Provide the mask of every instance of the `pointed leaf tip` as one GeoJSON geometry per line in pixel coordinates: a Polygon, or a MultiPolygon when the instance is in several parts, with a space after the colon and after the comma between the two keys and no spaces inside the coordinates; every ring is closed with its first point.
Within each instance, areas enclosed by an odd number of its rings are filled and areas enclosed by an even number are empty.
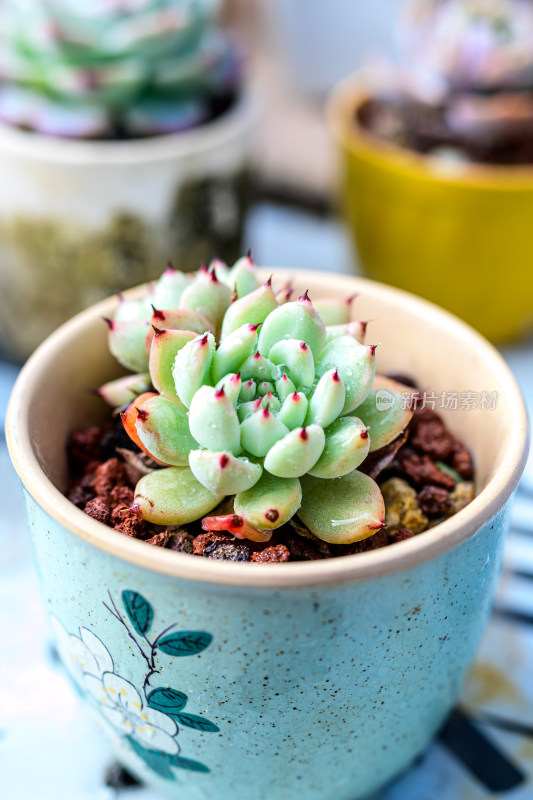
{"type": "Polygon", "coordinates": [[[173,273],[177,271],[173,264],[171,260],[167,260],[166,272],[169,273],[173,273]]]}
{"type": "Polygon", "coordinates": [[[302,427],[299,433],[299,437],[304,441],[307,441],[308,439],[308,435],[307,431],[305,427],[302,427]]]}
{"type": "Polygon", "coordinates": [[[230,459],[229,458],[227,454],[223,454],[220,458],[220,465],[222,469],[226,467],[228,464],[230,459]]]}
{"type": "Polygon", "coordinates": [[[165,329],[161,329],[152,324],[152,327],[154,331],[154,335],[157,337],[162,335],[166,332],[165,329]]]}
{"type": "Polygon", "coordinates": [[[152,303],[151,306],[153,311],[153,315],[156,319],[163,320],[167,317],[166,316],[165,313],[161,310],[157,309],[152,303]]]}
{"type": "Polygon", "coordinates": [[[272,509],[268,509],[265,513],[265,516],[268,521],[273,523],[277,521],[279,517],[279,511],[274,508],[270,508],[272,509]]]}
{"type": "Polygon", "coordinates": [[[102,319],[107,325],[110,331],[113,331],[115,327],[115,323],[113,319],[106,317],[102,317],[102,319]]]}
{"type": "Polygon", "coordinates": [[[377,348],[377,345],[368,345],[368,348],[370,352],[371,356],[374,356],[377,348]]]}
{"type": "Polygon", "coordinates": [[[303,295],[302,295],[297,299],[302,302],[311,302],[309,296],[309,291],[307,288],[303,295]]]}

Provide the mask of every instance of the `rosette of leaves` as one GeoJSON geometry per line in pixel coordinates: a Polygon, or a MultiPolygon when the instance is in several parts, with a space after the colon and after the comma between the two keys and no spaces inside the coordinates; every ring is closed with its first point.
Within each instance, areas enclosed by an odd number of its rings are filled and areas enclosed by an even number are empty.
{"type": "Polygon", "coordinates": [[[364,344],[365,323],[349,321],[351,300],[311,300],[307,292],[291,302],[285,289],[275,294],[271,279],[258,287],[251,258],[240,259],[230,271],[221,261],[201,269],[193,279],[168,269],[149,298],[120,305],[115,320],[109,322],[111,350],[123,364],[138,373],[103,386],[99,393],[113,405],[126,404],[133,393],[142,392],[123,412],[123,423],[132,440],[160,466],[142,477],[136,487],[135,506],[146,520],[161,525],[182,525],[201,519],[205,530],[227,530],[238,537],[266,542],[273,530],[287,523],[296,514],[314,535],[330,543],[350,543],[371,535],[384,525],[384,501],[375,481],[359,469],[369,453],[392,443],[406,427],[412,412],[401,402],[397,384],[375,387],[375,346],[364,344]],[[222,513],[206,516],[226,499],[222,513]],[[386,391],[387,402],[378,402],[377,393],[386,391]]]}
{"type": "Polygon", "coordinates": [[[235,92],[241,77],[241,59],[215,22],[220,0],[123,0],[119,2],[104,0],[3,0],[0,7],[0,117],[7,122],[58,136],[83,138],[125,136],[143,136],[191,128],[209,119],[224,100],[235,92]]]}

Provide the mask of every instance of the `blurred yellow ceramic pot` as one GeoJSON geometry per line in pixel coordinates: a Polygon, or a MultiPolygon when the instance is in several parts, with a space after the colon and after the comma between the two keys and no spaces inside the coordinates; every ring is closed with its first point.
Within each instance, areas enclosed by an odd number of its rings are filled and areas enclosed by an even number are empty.
{"type": "Polygon", "coordinates": [[[371,277],[421,295],[456,313],[494,341],[512,341],[533,329],[533,166],[515,167],[450,163],[417,154],[377,139],[359,125],[357,110],[369,96],[355,75],[341,83],[332,95],[329,106],[329,121],[341,156],[341,203],[355,242],[364,272],[371,277]]]}

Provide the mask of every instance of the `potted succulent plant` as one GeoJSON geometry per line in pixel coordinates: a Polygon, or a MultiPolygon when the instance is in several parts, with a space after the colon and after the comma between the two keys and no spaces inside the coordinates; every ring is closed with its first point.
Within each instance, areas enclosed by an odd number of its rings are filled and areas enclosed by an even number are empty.
{"type": "Polygon", "coordinates": [[[194,280],[169,270],[158,284],[99,304],[77,316],[45,341],[23,369],[10,403],[7,429],[11,455],[25,486],[29,517],[45,596],[67,672],[124,762],[136,775],[172,796],[238,798],[275,796],[287,800],[299,792],[312,800],[355,800],[380,788],[423,750],[452,707],[489,613],[508,527],[509,498],[523,468],[527,449],[527,422],[519,389],[501,357],[472,329],[427,302],[372,282],[327,274],[292,273],[299,299],[294,301],[262,270],[258,289],[247,258],[229,271],[220,262],[200,271],[194,280]],[[156,524],[186,525],[192,520],[259,546],[297,511],[310,534],[327,544],[371,537],[383,524],[383,503],[372,479],[358,470],[371,443],[392,442],[409,421],[410,409],[390,403],[391,415],[379,416],[379,387],[369,403],[376,356],[380,373],[410,373],[436,393],[498,393],[492,409],[444,411],[452,431],[475,453],[477,496],[464,509],[424,533],[388,547],[306,563],[247,563],[201,558],[148,544],[89,517],[67,499],[68,469],[64,441],[69,431],[102,415],[102,397],[123,409],[124,426],[132,438],[163,466],[148,469],[137,485],[133,511],[156,524]],[[359,312],[374,321],[379,350],[359,342],[361,327],[347,321],[348,299],[358,291],[359,312]],[[123,376],[108,348],[102,317],[107,318],[112,352],[133,375],[123,376]],[[223,505],[227,495],[235,496],[228,514],[223,505]],[[96,397],[87,393],[87,386],[101,386],[96,397]]]}
{"type": "Polygon", "coordinates": [[[0,162],[3,179],[0,191],[0,316],[4,356],[23,360],[43,337],[74,312],[117,290],[156,277],[169,255],[184,269],[193,269],[214,251],[229,259],[240,252],[243,214],[247,201],[251,135],[257,116],[256,102],[243,86],[242,57],[214,22],[219,0],[74,3],[5,2],[0,9],[0,162]]]}
{"type": "Polygon", "coordinates": [[[530,146],[533,121],[533,63],[530,46],[533,12],[529,3],[467,0],[414,0],[408,3],[400,30],[405,52],[403,63],[370,67],[340,84],[330,103],[330,124],[342,158],[341,191],[345,214],[366,274],[423,295],[462,316],[486,335],[498,341],[512,340],[530,331],[533,323],[532,282],[526,247],[533,201],[533,153],[530,146]]]}

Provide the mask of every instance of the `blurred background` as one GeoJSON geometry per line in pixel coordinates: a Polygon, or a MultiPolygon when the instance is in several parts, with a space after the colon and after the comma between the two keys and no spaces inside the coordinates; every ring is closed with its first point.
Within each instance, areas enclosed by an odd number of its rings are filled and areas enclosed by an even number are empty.
{"type": "MultiPolygon", "coordinates": [[[[496,343],[521,383],[531,415],[533,398],[533,4],[526,0],[327,0],[124,1],[126,22],[108,0],[0,0],[0,422],[21,363],[47,334],[75,312],[108,294],[158,276],[169,257],[179,269],[194,269],[216,255],[231,262],[250,248],[257,264],[360,274],[405,288],[455,311],[496,343]]],[[[0,656],[0,760],[5,800],[91,799],[152,800],[152,796],[119,768],[83,720],[44,638],[43,612],[24,522],[21,494],[2,438],[0,442],[0,619],[5,643],[0,656]],[[30,751],[35,769],[26,769],[30,751]]],[[[379,800],[480,800],[494,795],[531,800],[533,793],[533,466],[531,457],[515,504],[513,536],[496,610],[455,717],[423,759],[379,800]]]]}

